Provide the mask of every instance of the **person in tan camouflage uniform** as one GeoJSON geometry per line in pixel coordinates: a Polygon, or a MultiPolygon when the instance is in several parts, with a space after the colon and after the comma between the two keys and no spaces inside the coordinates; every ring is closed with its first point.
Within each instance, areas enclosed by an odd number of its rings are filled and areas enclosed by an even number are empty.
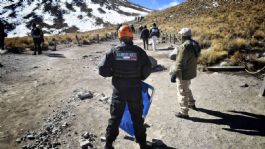
{"type": "Polygon", "coordinates": [[[183,28],[179,33],[181,35],[182,39],[182,44],[179,48],[176,59],[176,62],[173,69],[172,69],[170,73],[171,75],[171,82],[176,82],[177,86],[177,95],[178,97],[181,110],[176,115],[177,117],[184,118],[189,118],[188,112],[190,108],[196,110],[195,101],[193,97],[192,92],[190,89],[191,79],[195,78],[197,74],[196,72],[197,66],[197,60],[199,56],[201,49],[198,43],[191,38],[192,34],[191,29],[187,28],[183,28]]]}

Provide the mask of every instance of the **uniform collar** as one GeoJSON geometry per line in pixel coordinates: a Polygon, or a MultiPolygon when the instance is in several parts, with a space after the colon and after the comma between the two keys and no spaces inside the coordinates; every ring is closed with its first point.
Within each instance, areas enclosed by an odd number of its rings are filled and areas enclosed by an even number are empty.
{"type": "Polygon", "coordinates": [[[133,41],[122,41],[121,44],[122,47],[130,46],[133,45],[133,41]]]}

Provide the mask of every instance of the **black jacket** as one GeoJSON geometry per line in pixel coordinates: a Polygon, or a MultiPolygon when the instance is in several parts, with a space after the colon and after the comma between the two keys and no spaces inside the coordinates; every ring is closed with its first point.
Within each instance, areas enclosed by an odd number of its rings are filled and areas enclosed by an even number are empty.
{"type": "Polygon", "coordinates": [[[141,34],[140,38],[143,39],[148,39],[149,37],[149,30],[146,28],[144,28],[141,33],[141,34]]]}
{"type": "Polygon", "coordinates": [[[141,80],[145,80],[151,73],[151,63],[145,51],[143,50],[139,47],[135,45],[134,46],[132,42],[131,43],[123,44],[123,46],[118,46],[113,48],[109,50],[103,58],[100,64],[99,65],[99,74],[104,77],[112,77],[112,82],[113,86],[118,87],[141,87],[141,80]]]}
{"type": "Polygon", "coordinates": [[[4,30],[4,26],[0,24],[0,39],[5,39],[3,38],[7,37],[7,35],[4,30]]]}

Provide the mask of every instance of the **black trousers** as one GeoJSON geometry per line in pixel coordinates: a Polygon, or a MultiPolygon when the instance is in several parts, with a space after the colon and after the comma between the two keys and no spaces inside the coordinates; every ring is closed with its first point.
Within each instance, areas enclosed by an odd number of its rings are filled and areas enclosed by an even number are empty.
{"type": "Polygon", "coordinates": [[[0,40],[0,49],[4,50],[4,38],[1,37],[0,40]]]}
{"type": "Polygon", "coordinates": [[[131,119],[132,119],[135,132],[136,141],[140,144],[145,144],[146,142],[146,129],[144,126],[144,119],[142,118],[143,110],[143,105],[142,101],[141,88],[139,87],[127,88],[121,87],[123,88],[115,87],[117,88],[114,87],[112,96],[112,100],[110,108],[111,119],[110,117],[109,122],[106,131],[106,136],[107,142],[114,142],[119,133],[119,127],[124,111],[126,103],[127,102],[129,110],[131,114],[131,119]]]}
{"type": "Polygon", "coordinates": [[[38,54],[42,54],[41,43],[41,38],[33,38],[34,44],[34,53],[35,55],[38,50],[38,54]]]}
{"type": "Polygon", "coordinates": [[[147,50],[148,50],[148,40],[150,39],[146,38],[143,38],[144,49],[147,50]]]}

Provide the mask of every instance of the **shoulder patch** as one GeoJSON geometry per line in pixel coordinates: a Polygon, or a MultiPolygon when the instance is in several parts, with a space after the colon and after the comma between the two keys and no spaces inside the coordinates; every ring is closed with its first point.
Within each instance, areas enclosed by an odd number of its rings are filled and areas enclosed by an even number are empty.
{"type": "Polygon", "coordinates": [[[117,52],[116,55],[115,59],[117,60],[126,61],[137,61],[138,60],[137,53],[133,52],[117,52]]]}

